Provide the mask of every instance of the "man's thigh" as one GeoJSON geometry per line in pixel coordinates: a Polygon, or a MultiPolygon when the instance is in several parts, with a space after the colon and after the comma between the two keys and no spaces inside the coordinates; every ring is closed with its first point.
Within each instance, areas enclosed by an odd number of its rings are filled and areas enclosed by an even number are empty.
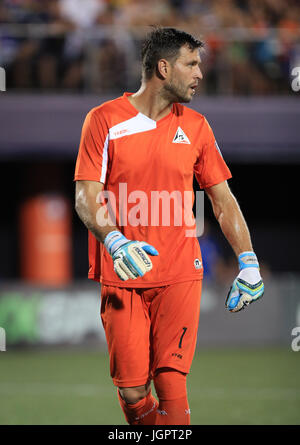
{"type": "Polygon", "coordinates": [[[110,360],[110,373],[115,385],[119,387],[130,387],[144,385],[149,380],[150,364],[150,321],[147,309],[144,304],[141,294],[138,289],[128,288],[121,288],[110,286],[102,285],[101,290],[101,317],[106,336],[110,360]]]}
{"type": "Polygon", "coordinates": [[[164,287],[160,293],[153,299],[150,307],[151,331],[151,351],[152,363],[151,367],[153,374],[157,368],[169,367],[185,373],[189,372],[196,346],[198,325],[199,321],[202,280],[179,283],[164,287]]]}

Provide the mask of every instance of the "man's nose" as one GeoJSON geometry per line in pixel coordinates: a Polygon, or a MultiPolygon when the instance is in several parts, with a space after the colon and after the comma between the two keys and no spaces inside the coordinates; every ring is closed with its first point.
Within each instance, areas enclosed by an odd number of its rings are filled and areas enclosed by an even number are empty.
{"type": "Polygon", "coordinates": [[[199,66],[198,65],[196,74],[197,78],[199,78],[201,80],[203,79],[203,75],[201,70],[199,66]]]}

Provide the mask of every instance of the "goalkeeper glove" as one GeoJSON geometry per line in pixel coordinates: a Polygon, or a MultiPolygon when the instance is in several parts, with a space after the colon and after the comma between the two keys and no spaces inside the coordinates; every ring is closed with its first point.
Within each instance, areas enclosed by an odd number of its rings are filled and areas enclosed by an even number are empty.
{"type": "Polygon", "coordinates": [[[254,252],[243,252],[238,256],[239,262],[240,273],[234,281],[226,298],[225,307],[231,312],[237,312],[241,310],[246,306],[262,297],[264,293],[264,285],[259,270],[259,266],[257,258],[254,252]]]}
{"type": "Polygon", "coordinates": [[[128,240],[120,231],[111,231],[105,238],[104,245],[111,256],[114,264],[114,270],[121,280],[125,281],[129,279],[135,279],[140,276],[143,276],[144,274],[152,269],[152,262],[147,254],[157,256],[158,254],[157,250],[152,246],[144,242],[128,240]]]}

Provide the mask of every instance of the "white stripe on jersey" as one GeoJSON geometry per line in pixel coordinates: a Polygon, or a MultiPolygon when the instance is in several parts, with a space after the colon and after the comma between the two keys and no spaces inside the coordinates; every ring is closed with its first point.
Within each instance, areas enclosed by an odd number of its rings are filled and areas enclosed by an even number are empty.
{"type": "Polygon", "coordinates": [[[108,149],[109,141],[112,140],[118,139],[122,137],[131,135],[155,129],[157,127],[156,122],[142,113],[138,113],[137,115],[110,128],[104,144],[103,151],[103,156],[101,172],[100,182],[105,183],[108,161],[108,149]]]}
{"type": "Polygon", "coordinates": [[[155,129],[157,125],[155,121],[145,115],[139,112],[136,116],[120,123],[116,125],[109,129],[110,140],[118,139],[122,137],[139,133],[155,129]]]}
{"type": "Polygon", "coordinates": [[[107,170],[108,160],[108,152],[109,138],[109,134],[108,134],[105,141],[103,151],[102,167],[101,170],[100,182],[104,184],[105,182],[107,170]]]}

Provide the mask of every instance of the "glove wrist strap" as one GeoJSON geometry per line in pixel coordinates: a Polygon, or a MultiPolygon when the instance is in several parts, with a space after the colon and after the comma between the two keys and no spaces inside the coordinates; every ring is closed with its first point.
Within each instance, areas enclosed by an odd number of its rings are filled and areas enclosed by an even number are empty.
{"type": "Polygon", "coordinates": [[[120,232],[116,230],[111,232],[105,237],[104,241],[104,245],[107,250],[111,256],[112,256],[117,249],[123,245],[128,242],[128,239],[120,232]]]}
{"type": "Polygon", "coordinates": [[[259,264],[256,256],[254,252],[250,251],[245,251],[247,252],[243,252],[238,256],[239,266],[240,270],[251,267],[259,268],[259,264]]]}

